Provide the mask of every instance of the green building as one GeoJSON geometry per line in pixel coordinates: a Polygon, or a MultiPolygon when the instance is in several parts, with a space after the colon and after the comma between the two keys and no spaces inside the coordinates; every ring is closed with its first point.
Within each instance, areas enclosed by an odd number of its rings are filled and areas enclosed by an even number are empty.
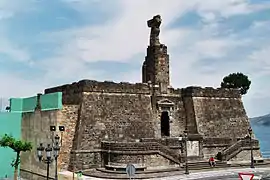
{"type": "MultiPolygon", "coordinates": [[[[37,104],[37,96],[26,98],[10,98],[10,108],[9,112],[0,112],[0,138],[5,134],[10,134],[16,138],[21,140],[22,129],[21,125],[22,117],[23,113],[30,112],[34,111],[37,104]]],[[[10,163],[15,159],[15,153],[12,149],[0,147],[0,179],[6,177],[13,177],[13,168],[10,163]]],[[[53,93],[40,96],[40,102],[42,111],[62,109],[62,92],[58,93],[53,93]]],[[[35,151],[36,147],[33,147],[33,151],[35,151]]]]}

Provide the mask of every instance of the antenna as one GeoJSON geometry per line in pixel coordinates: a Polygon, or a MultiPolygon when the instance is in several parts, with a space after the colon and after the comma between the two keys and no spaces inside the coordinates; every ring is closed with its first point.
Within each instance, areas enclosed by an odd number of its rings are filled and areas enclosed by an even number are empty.
{"type": "Polygon", "coordinates": [[[0,106],[0,110],[2,113],[3,109],[2,106],[3,108],[3,100],[2,96],[0,102],[1,100],[0,104],[1,102],[0,106]]]}

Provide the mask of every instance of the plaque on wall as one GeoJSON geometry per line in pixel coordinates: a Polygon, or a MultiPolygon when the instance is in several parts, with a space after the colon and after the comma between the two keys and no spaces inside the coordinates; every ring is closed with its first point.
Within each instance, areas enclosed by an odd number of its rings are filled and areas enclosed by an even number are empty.
{"type": "Polygon", "coordinates": [[[199,141],[187,141],[187,155],[190,156],[199,156],[199,141]]]}

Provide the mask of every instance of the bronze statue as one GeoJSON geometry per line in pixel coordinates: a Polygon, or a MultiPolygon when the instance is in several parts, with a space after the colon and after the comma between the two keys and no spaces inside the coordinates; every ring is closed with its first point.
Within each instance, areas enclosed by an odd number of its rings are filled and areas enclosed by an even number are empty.
{"type": "Polygon", "coordinates": [[[152,28],[151,29],[150,38],[150,46],[156,45],[160,45],[159,39],[160,27],[161,23],[162,19],[161,21],[161,16],[159,15],[157,15],[152,18],[152,19],[147,21],[148,27],[152,28]]]}

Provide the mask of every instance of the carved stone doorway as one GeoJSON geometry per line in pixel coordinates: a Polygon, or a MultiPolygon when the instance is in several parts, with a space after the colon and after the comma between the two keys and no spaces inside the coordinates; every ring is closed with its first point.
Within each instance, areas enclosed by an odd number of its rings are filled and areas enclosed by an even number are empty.
{"type": "Polygon", "coordinates": [[[161,115],[161,134],[162,138],[164,136],[170,136],[170,120],[168,111],[163,111],[161,115]]]}

